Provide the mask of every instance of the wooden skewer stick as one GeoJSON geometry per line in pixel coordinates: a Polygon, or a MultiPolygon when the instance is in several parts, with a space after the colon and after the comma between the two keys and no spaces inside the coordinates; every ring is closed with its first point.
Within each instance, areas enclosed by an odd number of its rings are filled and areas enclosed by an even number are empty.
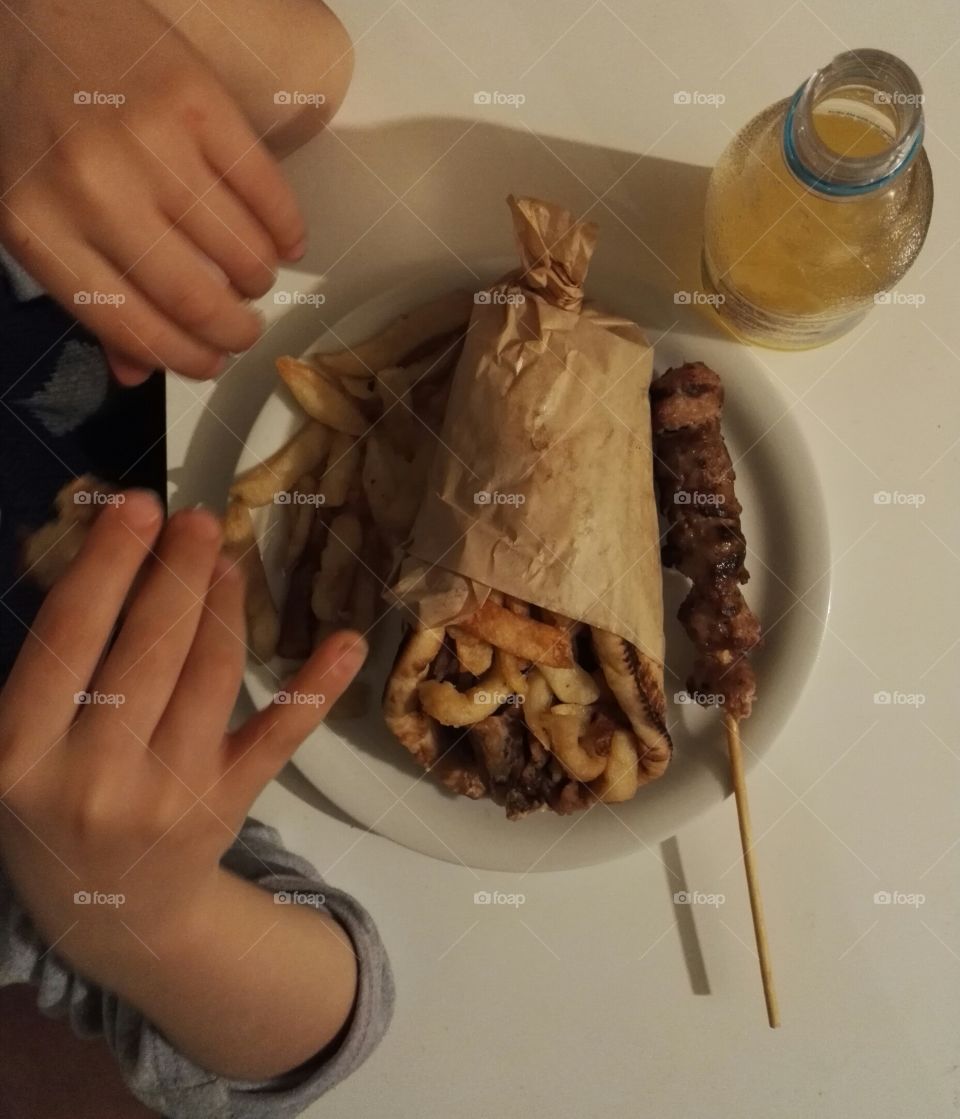
{"type": "Polygon", "coordinates": [[[730,714],[725,714],[724,718],[730,762],[748,890],[769,1026],[774,1029],[780,1026],[779,1008],[774,987],[770,957],[755,859],[747,790],[743,766],[742,750],[738,720],[730,714]]]}

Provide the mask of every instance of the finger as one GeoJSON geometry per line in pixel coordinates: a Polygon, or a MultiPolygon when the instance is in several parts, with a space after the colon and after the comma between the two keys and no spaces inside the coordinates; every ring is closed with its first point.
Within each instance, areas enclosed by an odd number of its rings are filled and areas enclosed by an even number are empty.
{"type": "MultiPolygon", "coordinates": [[[[143,742],[148,743],[169,701],[195,637],[219,547],[221,530],[217,518],[207,511],[196,509],[176,513],[169,521],[156,548],[154,562],[148,567],[116,640],[93,683],[99,693],[122,696],[122,716],[125,726],[143,742]]],[[[83,717],[94,724],[112,716],[108,710],[92,707],[83,717]]]]}
{"type": "Polygon", "coordinates": [[[153,493],[132,490],[124,493],[122,503],[107,506],[95,520],[75,560],[47,596],[29,632],[0,698],[0,741],[4,741],[18,719],[29,719],[32,741],[40,743],[65,731],[77,713],[76,695],[86,691],[133,582],[163,523],[161,505],[153,493]]]}
{"type": "Polygon", "coordinates": [[[144,296],[191,337],[218,351],[239,352],[250,348],[261,335],[261,323],[255,312],[244,304],[211,266],[209,258],[159,212],[137,223],[115,223],[96,232],[99,247],[125,279],[129,279],[144,296]]]}
{"type": "Polygon", "coordinates": [[[45,215],[44,222],[46,245],[24,227],[16,246],[19,261],[63,306],[98,337],[104,345],[143,367],[167,366],[186,376],[208,379],[221,371],[225,364],[225,355],[194,339],[163,315],[95,249],[78,238],[77,232],[62,225],[58,219],[45,215]],[[57,244],[56,254],[48,248],[48,244],[57,244]]]}
{"type": "Polygon", "coordinates": [[[259,792],[283,767],[307,735],[313,731],[356,675],[366,658],[367,646],[362,636],[350,631],[342,631],[333,635],[320,645],[305,664],[269,706],[255,715],[230,736],[229,772],[223,783],[228,793],[251,803],[259,792]]]}
{"type": "Polygon", "coordinates": [[[219,750],[238,693],[245,661],[245,632],[242,577],[236,564],[222,553],[217,559],[196,635],[172,697],[154,733],[153,749],[181,776],[212,771],[217,760],[213,750],[219,750]]]}
{"type": "Polygon", "coordinates": [[[202,189],[198,189],[199,200],[195,199],[184,208],[182,195],[165,200],[164,211],[190,241],[218,266],[236,290],[249,298],[257,298],[269,291],[276,279],[277,251],[271,236],[229,186],[222,182],[208,182],[202,189]]]}
{"type": "Polygon", "coordinates": [[[112,374],[117,382],[125,387],[134,387],[143,383],[150,377],[153,371],[152,369],[143,367],[127,359],[121,353],[105,348],[105,355],[112,374]]]}
{"type": "Polygon", "coordinates": [[[223,178],[269,232],[281,257],[292,260],[302,257],[306,231],[295,195],[285,179],[277,162],[257,139],[241,115],[232,111],[228,118],[223,119],[218,115],[210,114],[210,123],[203,138],[204,152],[215,173],[223,178]]]}

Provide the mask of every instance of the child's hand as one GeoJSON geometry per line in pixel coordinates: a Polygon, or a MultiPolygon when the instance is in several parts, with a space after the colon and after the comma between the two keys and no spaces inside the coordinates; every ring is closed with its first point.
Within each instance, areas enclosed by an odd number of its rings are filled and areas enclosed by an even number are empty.
{"type": "MultiPolygon", "coordinates": [[[[362,639],[347,632],[330,637],[287,687],[303,701],[271,706],[234,733],[225,733],[244,664],[242,582],[219,552],[220,532],[216,517],[199,509],[175,514],[161,533],[161,506],[145,492],[130,491],[125,502],[101,513],[74,564],[48,595],[0,698],[0,853],[4,867],[42,936],[81,972],[149,1006],[143,975],[153,967],[168,984],[170,962],[182,969],[186,949],[209,937],[209,951],[230,951],[224,944],[235,929],[244,946],[260,935],[257,916],[246,930],[246,899],[238,900],[219,863],[257,794],[279,770],[357,672],[365,652],[362,639]],[[112,646],[100,660],[138,571],[140,581],[112,646]],[[76,693],[87,693],[91,701],[78,707],[76,693]]],[[[263,904],[271,921],[277,912],[267,897],[263,904]]],[[[317,921],[313,912],[296,915],[317,921]]]]}
{"type": "Polygon", "coordinates": [[[0,241],[45,288],[101,339],[119,366],[150,369],[162,364],[190,377],[212,377],[222,366],[225,354],[249,348],[260,335],[260,321],[243,300],[264,294],[272,284],[279,258],[297,260],[303,253],[304,226],[293,195],[276,164],[224,88],[187,42],[142,0],[99,0],[94,4],[64,4],[56,0],[12,0],[0,10],[0,241]]]}

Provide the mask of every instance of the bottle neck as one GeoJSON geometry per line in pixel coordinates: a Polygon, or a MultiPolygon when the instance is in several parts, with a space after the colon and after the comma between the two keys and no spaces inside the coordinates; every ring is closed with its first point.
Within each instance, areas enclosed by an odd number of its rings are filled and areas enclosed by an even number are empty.
{"type": "Polygon", "coordinates": [[[886,185],[908,167],[920,149],[923,137],[923,93],[917,76],[903,61],[884,51],[869,49],[841,53],[826,67],[814,73],[792,98],[784,121],[783,148],[785,163],[798,180],[810,189],[829,196],[846,197],[869,193],[886,185]],[[835,113],[875,138],[867,155],[856,149],[862,145],[852,143],[843,149],[840,144],[828,145],[819,124],[835,113]]]}

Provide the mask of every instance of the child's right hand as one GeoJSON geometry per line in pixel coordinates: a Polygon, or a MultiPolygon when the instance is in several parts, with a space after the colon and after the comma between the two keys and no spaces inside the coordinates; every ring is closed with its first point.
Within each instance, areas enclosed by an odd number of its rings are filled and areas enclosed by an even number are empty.
{"type": "Polygon", "coordinates": [[[0,241],[34,278],[103,341],[132,384],[136,371],[164,365],[190,377],[215,376],[229,353],[249,348],[260,335],[260,321],[244,300],[262,295],[271,287],[278,261],[302,257],[305,228],[295,199],[278,166],[220,83],[187,42],[142,0],[97,0],[97,4],[63,4],[57,0],[12,0],[0,10],[0,241]]]}

